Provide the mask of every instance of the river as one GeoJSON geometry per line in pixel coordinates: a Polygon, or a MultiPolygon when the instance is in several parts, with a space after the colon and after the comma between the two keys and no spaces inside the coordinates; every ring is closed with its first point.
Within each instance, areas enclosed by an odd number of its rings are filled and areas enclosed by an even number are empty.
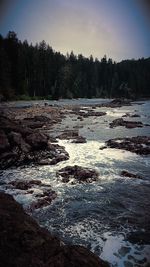
{"type": "MultiPolygon", "coordinates": [[[[45,183],[50,184],[58,196],[50,206],[32,211],[32,215],[40,224],[62,239],[67,243],[84,245],[103,259],[109,262],[112,267],[123,267],[146,266],[150,261],[150,244],[133,244],[128,239],[129,233],[137,231],[143,233],[149,229],[150,215],[150,156],[142,156],[123,150],[108,148],[101,150],[99,149],[105,145],[105,141],[117,137],[129,137],[141,135],[145,135],[150,136],[150,127],[146,126],[141,128],[127,129],[123,127],[109,128],[109,123],[116,118],[120,118],[127,113],[140,115],[139,119],[127,117],[126,120],[139,121],[148,124],[150,120],[150,101],[143,101],[134,103],[133,105],[116,108],[97,107],[94,111],[106,111],[107,115],[99,117],[88,117],[81,121],[73,114],[68,113],[61,123],[57,124],[49,133],[55,137],[64,130],[73,129],[78,129],[81,136],[87,138],[87,143],[83,144],[75,144],[68,140],[59,140],[59,144],[64,146],[70,157],[68,161],[64,161],[54,166],[49,166],[31,167],[12,169],[1,171],[1,181],[8,181],[16,179],[38,179],[45,183]],[[79,165],[85,167],[89,167],[97,170],[99,174],[99,180],[90,184],[84,184],[62,183],[56,175],[56,171],[68,165],[79,165]],[[120,176],[121,170],[126,170],[132,173],[136,173],[142,177],[142,179],[129,178],[120,176]]],[[[40,192],[40,189],[35,187],[35,192],[32,194],[25,194],[18,190],[5,189],[6,192],[14,195],[15,199],[24,205],[24,209],[28,210],[29,204],[33,201],[35,193],[40,192]]],[[[85,112],[89,106],[101,103],[101,100],[85,100],[63,101],[47,102],[53,105],[81,105],[85,112]]],[[[30,103],[23,103],[19,106],[28,106],[30,103]]],[[[4,188],[3,184],[0,185],[2,191],[4,188]]]]}

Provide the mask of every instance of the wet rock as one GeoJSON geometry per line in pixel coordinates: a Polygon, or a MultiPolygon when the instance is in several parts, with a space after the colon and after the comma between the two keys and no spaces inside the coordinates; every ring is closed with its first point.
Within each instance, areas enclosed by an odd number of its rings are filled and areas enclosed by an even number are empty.
{"type": "Polygon", "coordinates": [[[25,118],[19,122],[23,125],[21,126],[32,128],[30,129],[42,128],[43,126],[47,126],[52,124],[52,120],[49,118],[45,116],[40,115],[38,116],[37,114],[36,116],[27,118],[25,118]]]}
{"type": "Polygon", "coordinates": [[[124,106],[128,106],[132,105],[131,100],[122,98],[118,98],[116,99],[115,99],[111,101],[104,103],[95,105],[97,106],[95,107],[105,107],[112,108],[116,108],[124,106]]]}
{"type": "Polygon", "coordinates": [[[13,131],[8,135],[9,137],[9,139],[13,148],[14,144],[15,145],[19,147],[24,153],[28,153],[31,149],[31,146],[25,142],[21,134],[19,133],[13,132],[13,131]]]}
{"type": "Polygon", "coordinates": [[[88,111],[88,112],[83,114],[83,116],[84,118],[94,116],[98,117],[106,115],[106,112],[98,112],[92,111],[88,111]]]}
{"type": "Polygon", "coordinates": [[[46,230],[38,226],[38,224],[28,215],[24,212],[22,207],[8,194],[0,193],[0,236],[0,251],[1,267],[13,267],[11,266],[25,267],[29,266],[34,267],[80,267],[78,266],[87,267],[105,267],[109,265],[103,261],[97,256],[92,253],[85,248],[81,246],[68,246],[64,244],[61,240],[53,236],[46,230]]]}
{"type": "Polygon", "coordinates": [[[87,142],[85,137],[79,136],[74,140],[73,139],[72,143],[86,143],[87,142]]]}
{"type": "Polygon", "coordinates": [[[52,143],[57,143],[58,141],[55,137],[49,136],[49,141],[52,143]]]}
{"type": "Polygon", "coordinates": [[[140,155],[149,155],[150,153],[150,137],[144,136],[136,136],[138,137],[125,138],[121,138],[111,139],[106,142],[106,145],[111,148],[114,148],[126,150],[140,155]]]}
{"type": "Polygon", "coordinates": [[[76,165],[72,166],[68,166],[59,170],[57,173],[58,178],[59,176],[63,178],[62,181],[63,182],[68,182],[73,178],[80,183],[81,182],[86,182],[90,183],[97,180],[99,175],[98,175],[97,171],[87,168],[86,168],[79,166],[76,165]]]}
{"type": "Polygon", "coordinates": [[[50,197],[47,197],[39,199],[35,202],[34,202],[30,205],[30,209],[28,210],[32,211],[36,209],[37,209],[48,206],[50,205],[53,199],[50,197]]]}
{"type": "Polygon", "coordinates": [[[150,231],[134,231],[136,232],[132,232],[128,234],[127,239],[128,241],[134,244],[141,244],[145,245],[150,244],[150,231]]]}
{"type": "Polygon", "coordinates": [[[20,155],[19,151],[9,151],[11,152],[7,152],[1,153],[0,158],[0,169],[6,169],[10,167],[15,166],[16,162],[18,162],[20,155]]]}
{"type": "Polygon", "coordinates": [[[107,146],[103,146],[98,149],[103,150],[107,148],[107,146]]]}
{"type": "Polygon", "coordinates": [[[111,101],[111,102],[106,104],[107,106],[112,107],[118,107],[131,105],[131,100],[120,98],[121,99],[118,98],[111,101]]]}
{"type": "Polygon", "coordinates": [[[37,133],[33,133],[27,136],[26,139],[27,143],[29,143],[32,147],[32,149],[43,149],[47,147],[48,143],[48,136],[46,136],[46,135],[39,132],[37,133]]]}
{"type": "Polygon", "coordinates": [[[120,118],[113,120],[110,124],[110,128],[118,127],[119,126],[125,126],[125,127],[130,129],[138,127],[142,127],[144,126],[142,122],[130,121],[125,121],[121,118],[120,118]]]}
{"type": "Polygon", "coordinates": [[[37,201],[34,201],[30,206],[30,211],[35,210],[33,209],[38,209],[44,207],[49,206],[51,203],[57,196],[56,192],[50,189],[48,189],[46,190],[42,192],[44,193],[38,194],[35,196],[38,197],[37,201]]]}
{"type": "Polygon", "coordinates": [[[63,155],[59,155],[55,157],[55,158],[50,161],[50,165],[54,165],[62,161],[65,161],[69,159],[69,154],[67,153],[63,155]]]}
{"type": "Polygon", "coordinates": [[[19,122],[20,121],[13,120],[9,118],[4,116],[0,116],[0,129],[2,129],[5,133],[6,135],[11,132],[13,131],[19,133],[24,137],[32,133],[32,130],[30,128],[26,127],[22,127],[19,122]]]}
{"type": "Polygon", "coordinates": [[[30,189],[31,188],[35,185],[42,185],[41,181],[39,180],[33,180],[27,181],[19,180],[15,180],[8,183],[13,186],[15,189],[26,190],[30,189]]]}
{"type": "Polygon", "coordinates": [[[135,118],[137,117],[140,117],[140,115],[138,114],[134,114],[132,115],[129,116],[135,118]]]}
{"type": "Polygon", "coordinates": [[[62,140],[68,140],[78,138],[79,134],[78,135],[78,131],[72,130],[69,130],[65,131],[61,134],[58,136],[56,137],[62,140]]]}
{"type": "Polygon", "coordinates": [[[138,114],[134,114],[127,113],[121,117],[126,117],[137,118],[141,116],[138,114]]]}
{"type": "Polygon", "coordinates": [[[131,116],[130,113],[126,113],[126,114],[121,117],[130,117],[131,116]]]}
{"type": "Polygon", "coordinates": [[[139,174],[134,174],[124,170],[124,171],[121,172],[121,176],[125,177],[134,178],[141,179],[143,178],[138,175],[139,174]]]}
{"type": "Polygon", "coordinates": [[[4,131],[2,130],[0,130],[0,153],[8,150],[10,146],[10,144],[6,135],[4,131]]]}
{"type": "Polygon", "coordinates": [[[72,143],[86,143],[86,138],[85,138],[81,136],[80,137],[78,131],[74,130],[69,130],[65,131],[61,134],[58,136],[56,137],[62,140],[69,140],[73,139],[72,143]]]}
{"type": "Polygon", "coordinates": [[[82,111],[78,110],[79,111],[73,111],[72,113],[78,116],[77,118],[81,120],[83,120],[83,118],[87,118],[93,116],[99,117],[102,116],[106,115],[106,112],[98,112],[91,110],[82,111]]]}
{"type": "Polygon", "coordinates": [[[77,119],[80,119],[78,120],[83,121],[83,117],[82,116],[78,116],[77,119]]]}

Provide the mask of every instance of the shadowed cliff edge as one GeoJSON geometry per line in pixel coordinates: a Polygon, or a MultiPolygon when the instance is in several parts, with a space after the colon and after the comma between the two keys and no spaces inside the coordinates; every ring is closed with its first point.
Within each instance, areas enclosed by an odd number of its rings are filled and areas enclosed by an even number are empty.
{"type": "Polygon", "coordinates": [[[28,215],[24,211],[21,205],[16,202],[13,197],[9,195],[4,193],[0,193],[0,259],[0,263],[1,267],[21,267],[28,267],[26,266],[35,267],[101,267],[106,267],[109,265],[103,261],[91,252],[85,248],[81,246],[70,246],[65,245],[62,241],[57,238],[53,236],[46,230],[42,228],[28,215]]]}

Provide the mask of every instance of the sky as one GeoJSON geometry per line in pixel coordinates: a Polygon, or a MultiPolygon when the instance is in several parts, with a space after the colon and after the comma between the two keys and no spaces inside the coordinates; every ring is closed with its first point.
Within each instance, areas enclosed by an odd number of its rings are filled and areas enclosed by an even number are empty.
{"type": "Polygon", "coordinates": [[[22,41],[26,39],[30,43],[35,44],[40,41],[45,40],[55,51],[59,51],[64,54],[72,51],[77,55],[82,53],[83,55],[88,57],[92,54],[94,58],[97,57],[98,59],[102,58],[105,54],[117,62],[126,59],[138,58],[150,56],[150,29],[149,10],[150,12],[149,0],[0,0],[0,34],[6,36],[9,30],[16,31],[18,38],[22,41]]]}

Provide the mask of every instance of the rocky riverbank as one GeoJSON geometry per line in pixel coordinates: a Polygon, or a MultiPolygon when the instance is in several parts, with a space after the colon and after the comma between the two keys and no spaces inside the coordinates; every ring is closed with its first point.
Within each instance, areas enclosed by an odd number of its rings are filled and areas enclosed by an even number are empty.
{"type": "Polygon", "coordinates": [[[56,142],[56,140],[47,134],[48,129],[52,128],[54,124],[60,122],[64,115],[62,115],[61,108],[59,111],[56,109],[48,107],[40,108],[34,107],[25,110],[23,109],[18,111],[13,109],[8,111],[9,110],[4,110],[0,116],[0,169],[6,169],[11,167],[15,167],[29,165],[52,165],[64,160],[68,160],[69,156],[65,149],[57,144],[52,144],[56,142]]]}

